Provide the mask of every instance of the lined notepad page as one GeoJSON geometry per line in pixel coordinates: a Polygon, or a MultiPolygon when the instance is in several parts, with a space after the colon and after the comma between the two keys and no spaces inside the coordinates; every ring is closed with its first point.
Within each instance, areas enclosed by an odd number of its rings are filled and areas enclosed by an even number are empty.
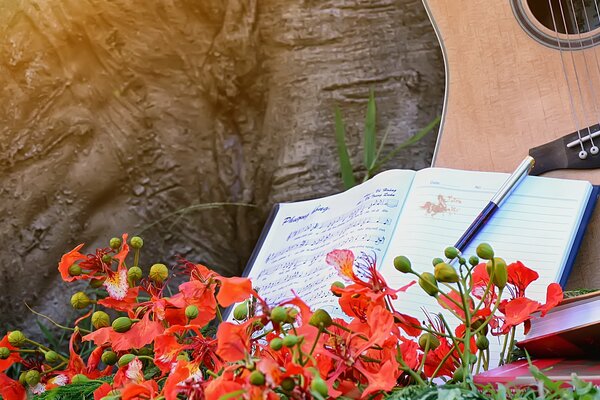
{"type": "MultiPolygon", "coordinates": [[[[477,236],[464,253],[467,258],[474,254],[477,244],[484,242],[491,244],[497,256],[504,258],[509,263],[518,260],[539,273],[540,277],[527,290],[527,296],[544,303],[547,284],[558,281],[562,274],[592,188],[590,182],[536,177],[527,176],[509,197],[477,236]]],[[[455,243],[504,182],[508,174],[461,171],[437,168],[418,171],[380,270],[392,287],[401,287],[415,276],[401,274],[393,268],[393,258],[398,255],[405,255],[411,260],[414,270],[421,272],[433,272],[432,258],[443,257],[444,248],[455,243]]],[[[416,286],[401,295],[396,303],[399,310],[423,319],[424,309],[436,311],[440,309],[435,300],[416,286]]]]}
{"type": "Polygon", "coordinates": [[[272,224],[248,275],[260,294],[272,305],[294,297],[294,292],[313,308],[324,308],[336,316],[342,316],[337,297],[333,296],[330,290],[331,283],[341,278],[333,267],[326,264],[326,254],[334,249],[350,249],[358,256],[363,252],[381,261],[415,175],[415,171],[399,170],[387,171],[360,185],[340,194],[313,200],[281,204],[272,224]]]}

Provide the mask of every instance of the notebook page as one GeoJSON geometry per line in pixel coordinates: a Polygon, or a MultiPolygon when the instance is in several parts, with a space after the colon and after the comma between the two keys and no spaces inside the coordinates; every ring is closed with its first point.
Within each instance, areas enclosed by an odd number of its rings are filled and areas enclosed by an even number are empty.
{"type": "MultiPolygon", "coordinates": [[[[539,273],[540,278],[531,284],[527,291],[527,296],[544,303],[547,285],[558,280],[562,273],[592,186],[588,182],[527,176],[509,197],[463,254],[467,257],[474,254],[477,243],[489,242],[497,255],[504,258],[508,263],[518,260],[539,273]]],[[[393,258],[398,255],[405,255],[411,260],[414,270],[421,272],[433,272],[431,261],[434,257],[443,257],[444,248],[455,243],[507,178],[508,174],[476,172],[431,168],[418,172],[382,266],[382,273],[392,287],[401,287],[413,278],[398,272],[393,268],[393,258]]],[[[399,310],[422,319],[423,310],[441,310],[434,298],[423,293],[419,287],[413,287],[399,297],[397,304],[399,310]]]]}
{"type": "Polygon", "coordinates": [[[261,296],[271,304],[293,297],[293,291],[313,308],[324,308],[334,315],[340,316],[338,299],[330,293],[331,283],[340,279],[334,268],[325,263],[326,254],[334,249],[352,249],[357,255],[364,252],[381,260],[415,175],[415,171],[391,170],[380,174],[368,181],[343,193],[314,200],[281,204],[265,240],[248,275],[261,296]]]}

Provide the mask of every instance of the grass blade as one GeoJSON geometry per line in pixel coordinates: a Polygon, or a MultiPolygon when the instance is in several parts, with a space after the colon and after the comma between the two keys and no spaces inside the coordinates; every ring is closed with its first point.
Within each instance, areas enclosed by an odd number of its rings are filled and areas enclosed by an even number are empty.
{"type": "Polygon", "coordinates": [[[364,140],[364,165],[367,170],[371,170],[375,163],[376,153],[376,106],[373,88],[370,91],[365,121],[364,140]]]}
{"type": "Polygon", "coordinates": [[[345,189],[353,187],[356,183],[354,178],[353,171],[345,140],[345,128],[341,113],[341,112],[337,106],[335,109],[335,136],[337,144],[338,154],[343,184],[345,189]]]}

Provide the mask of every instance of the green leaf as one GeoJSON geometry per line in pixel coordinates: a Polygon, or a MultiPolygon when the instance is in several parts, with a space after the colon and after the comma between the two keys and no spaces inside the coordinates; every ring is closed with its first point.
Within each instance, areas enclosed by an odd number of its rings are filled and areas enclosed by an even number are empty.
{"type": "Polygon", "coordinates": [[[364,140],[364,165],[367,170],[370,170],[374,166],[376,153],[376,106],[373,88],[370,91],[365,121],[364,140]]]}
{"type": "Polygon", "coordinates": [[[345,140],[345,128],[341,113],[338,107],[335,108],[335,136],[337,144],[338,154],[343,184],[345,189],[348,189],[356,185],[354,177],[353,171],[345,140]]]}
{"type": "Polygon", "coordinates": [[[58,348],[59,344],[54,334],[51,333],[47,327],[43,324],[36,320],[36,322],[47,342],[54,348],[58,348]]]}

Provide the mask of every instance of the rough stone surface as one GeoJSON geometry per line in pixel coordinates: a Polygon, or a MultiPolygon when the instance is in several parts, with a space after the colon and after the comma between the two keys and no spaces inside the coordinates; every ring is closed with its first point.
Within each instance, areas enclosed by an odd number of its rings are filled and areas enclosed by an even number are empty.
{"type": "MultiPolygon", "coordinates": [[[[215,267],[225,274],[239,273],[250,253],[272,203],[327,195],[341,190],[333,128],[333,111],[336,104],[344,111],[354,163],[361,162],[362,129],[369,88],[374,88],[378,104],[378,123],[381,133],[389,126],[389,149],[404,140],[440,113],[444,81],[441,54],[420,0],[159,0],[142,3],[130,0],[16,0],[0,3],[0,216],[0,260],[0,331],[23,325],[31,316],[22,302],[64,319],[69,295],[76,289],[62,285],[55,269],[61,255],[83,241],[89,251],[123,232],[143,234],[146,244],[142,266],[161,261],[172,265],[177,254],[215,267]],[[212,202],[248,203],[258,207],[226,206],[206,210],[195,208],[172,214],[189,206],[212,202]]],[[[430,164],[434,134],[387,163],[386,168],[421,168],[430,164]]]]}

